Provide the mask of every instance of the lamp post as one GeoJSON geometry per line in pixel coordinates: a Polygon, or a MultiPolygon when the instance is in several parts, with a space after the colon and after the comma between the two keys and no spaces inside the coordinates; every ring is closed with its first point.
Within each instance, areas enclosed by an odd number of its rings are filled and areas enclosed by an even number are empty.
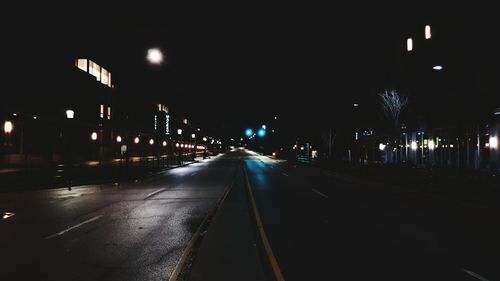
{"type": "Polygon", "coordinates": [[[72,127],[69,122],[73,119],[74,119],[75,112],[73,110],[69,109],[65,112],[66,117],[65,124],[65,131],[63,136],[65,141],[65,150],[67,153],[66,162],[67,166],[66,169],[68,172],[68,183],[71,184],[71,180],[72,156],[72,133],[71,129],[72,127]]]}
{"type": "MultiPolygon", "coordinates": [[[[5,141],[4,145],[5,149],[5,153],[6,157],[8,157],[10,152],[9,149],[9,148],[11,144],[11,134],[14,128],[13,122],[9,120],[8,120],[4,122],[4,125],[5,141]]],[[[8,159],[7,158],[5,162],[7,162],[8,159]]]]}

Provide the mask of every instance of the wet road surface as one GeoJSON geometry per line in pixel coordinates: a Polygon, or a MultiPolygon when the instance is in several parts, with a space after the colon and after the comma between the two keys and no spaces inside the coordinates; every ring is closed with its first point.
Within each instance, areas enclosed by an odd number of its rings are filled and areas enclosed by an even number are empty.
{"type": "Polygon", "coordinates": [[[0,212],[7,212],[15,214],[0,221],[0,280],[167,280],[183,249],[207,211],[227,185],[233,180],[235,165],[233,160],[222,156],[163,172],[156,175],[126,184],[93,185],[77,187],[70,190],[66,188],[35,191],[0,193],[0,212]]]}

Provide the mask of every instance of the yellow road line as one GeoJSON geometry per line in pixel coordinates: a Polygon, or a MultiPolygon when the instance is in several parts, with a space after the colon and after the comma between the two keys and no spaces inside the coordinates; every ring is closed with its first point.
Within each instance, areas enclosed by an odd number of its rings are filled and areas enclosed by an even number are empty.
{"type": "Polygon", "coordinates": [[[180,274],[195,244],[199,238],[201,232],[204,228],[209,220],[215,213],[220,205],[224,200],[233,186],[234,182],[228,185],[227,185],[223,192],[204,218],[202,222],[188,243],[183,252],[174,269],[170,275],[169,281],[174,281],[178,280],[180,274]]]}
{"type": "Polygon", "coordinates": [[[274,255],[268,239],[263,226],[259,212],[256,205],[252,190],[249,180],[247,171],[244,165],[243,167],[244,173],[247,187],[252,207],[256,221],[257,226],[261,240],[263,244],[265,251],[270,263],[277,281],[283,281],[285,280],[282,274],[277,261],[274,255]]]}

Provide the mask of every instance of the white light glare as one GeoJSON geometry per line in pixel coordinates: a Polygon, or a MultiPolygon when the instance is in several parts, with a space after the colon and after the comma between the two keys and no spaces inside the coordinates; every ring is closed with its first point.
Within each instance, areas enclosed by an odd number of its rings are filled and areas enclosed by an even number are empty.
{"type": "Polygon", "coordinates": [[[119,143],[123,142],[122,141],[122,137],[121,136],[117,136],[116,141],[119,143]]]}
{"type": "Polygon", "coordinates": [[[4,126],[4,132],[8,134],[12,132],[13,128],[13,123],[10,121],[5,121],[4,126]]]}
{"type": "Polygon", "coordinates": [[[439,65],[437,65],[432,68],[435,70],[442,70],[443,68],[443,66],[439,65]]]}
{"type": "Polygon", "coordinates": [[[379,144],[379,149],[380,151],[384,151],[386,147],[386,145],[382,143],[379,144]]]}
{"type": "Polygon", "coordinates": [[[411,144],[411,149],[413,150],[417,150],[418,147],[416,141],[412,141],[411,144]]]}
{"type": "Polygon", "coordinates": [[[428,147],[430,150],[434,150],[435,148],[435,144],[434,140],[429,140],[428,143],[428,147]]]}
{"type": "Polygon", "coordinates": [[[412,51],[413,49],[413,42],[412,38],[408,38],[407,41],[407,51],[412,51]]]}
{"type": "Polygon", "coordinates": [[[70,109],[66,110],[66,115],[67,119],[73,119],[74,117],[74,111],[70,109]]]}
{"type": "Polygon", "coordinates": [[[155,64],[159,64],[163,62],[163,55],[161,51],[157,48],[151,48],[153,49],[149,49],[147,53],[147,58],[150,63],[155,64]]]}
{"type": "Polygon", "coordinates": [[[430,25],[426,25],[425,28],[425,39],[431,39],[432,35],[431,33],[431,29],[430,25]]]}
{"type": "Polygon", "coordinates": [[[491,149],[497,149],[498,147],[498,138],[495,136],[490,136],[489,141],[489,145],[491,149]]]}

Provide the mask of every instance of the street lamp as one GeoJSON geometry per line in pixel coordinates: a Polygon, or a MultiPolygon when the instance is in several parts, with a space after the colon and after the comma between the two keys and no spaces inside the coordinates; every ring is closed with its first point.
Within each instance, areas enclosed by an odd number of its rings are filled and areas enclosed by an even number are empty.
{"type": "Polygon", "coordinates": [[[117,143],[121,143],[122,141],[122,137],[121,136],[117,136],[116,141],[117,143]]]}
{"type": "Polygon", "coordinates": [[[5,121],[4,124],[4,131],[6,134],[10,134],[12,132],[13,128],[14,127],[12,122],[10,121],[5,121]]]}
{"type": "Polygon", "coordinates": [[[152,48],[147,51],[147,59],[150,63],[159,65],[160,64],[163,62],[164,58],[163,54],[161,50],[157,48],[152,48]]]}
{"type": "Polygon", "coordinates": [[[92,132],[91,135],[91,140],[96,141],[98,137],[98,136],[96,132],[92,132]]]}
{"type": "Polygon", "coordinates": [[[70,109],[66,110],[66,118],[69,119],[73,119],[74,117],[74,111],[70,109]]]}
{"type": "Polygon", "coordinates": [[[152,145],[154,144],[154,140],[152,138],[149,140],[149,144],[152,145]]]}
{"type": "Polygon", "coordinates": [[[434,70],[438,70],[438,71],[443,69],[443,66],[439,65],[437,65],[433,67],[434,70]]]}
{"type": "Polygon", "coordinates": [[[182,129],[178,129],[177,132],[178,135],[182,135],[182,129]]]}
{"type": "Polygon", "coordinates": [[[163,147],[166,147],[167,146],[167,142],[165,141],[162,142],[163,147]]]}
{"type": "Polygon", "coordinates": [[[134,139],[134,143],[137,144],[141,141],[140,140],[139,137],[135,137],[134,139]]]}
{"type": "Polygon", "coordinates": [[[203,137],[203,141],[206,142],[207,140],[207,138],[205,137],[203,137]]]}
{"type": "Polygon", "coordinates": [[[190,135],[192,136],[191,137],[194,139],[196,135],[194,133],[190,135]]]}

